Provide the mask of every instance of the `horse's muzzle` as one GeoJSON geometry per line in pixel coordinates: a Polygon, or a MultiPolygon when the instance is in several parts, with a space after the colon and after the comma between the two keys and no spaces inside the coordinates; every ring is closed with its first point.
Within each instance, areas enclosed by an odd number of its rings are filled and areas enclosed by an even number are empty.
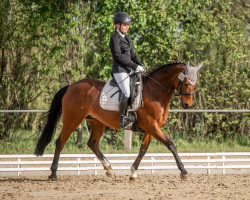
{"type": "Polygon", "coordinates": [[[182,107],[185,109],[189,109],[191,106],[187,103],[182,103],[182,107]]]}

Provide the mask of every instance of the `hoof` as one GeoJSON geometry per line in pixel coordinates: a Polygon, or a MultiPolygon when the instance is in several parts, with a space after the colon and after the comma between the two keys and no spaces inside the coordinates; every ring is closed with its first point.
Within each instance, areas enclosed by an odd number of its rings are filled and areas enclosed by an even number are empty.
{"type": "Polygon", "coordinates": [[[48,180],[53,181],[57,181],[57,176],[51,175],[49,177],[48,175],[48,180]]]}
{"type": "Polygon", "coordinates": [[[108,177],[115,179],[116,177],[114,172],[112,171],[107,171],[106,174],[108,177]]]}
{"type": "Polygon", "coordinates": [[[188,178],[188,174],[180,174],[181,179],[183,180],[187,180],[188,178]]]}
{"type": "Polygon", "coordinates": [[[132,182],[138,182],[139,178],[135,178],[131,177],[128,179],[132,182]]]}

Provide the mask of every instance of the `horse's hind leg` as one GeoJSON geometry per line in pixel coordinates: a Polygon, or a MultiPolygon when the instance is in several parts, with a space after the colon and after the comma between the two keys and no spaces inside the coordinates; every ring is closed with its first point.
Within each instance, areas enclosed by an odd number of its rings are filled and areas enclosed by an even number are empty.
{"type": "Polygon", "coordinates": [[[57,171],[58,165],[60,154],[66,142],[75,128],[70,128],[72,129],[66,128],[63,126],[61,133],[56,141],[56,147],[53,160],[51,167],[51,172],[52,172],[50,176],[49,175],[49,179],[54,180],[52,179],[57,179],[57,171]]]}
{"type": "Polygon", "coordinates": [[[101,162],[105,170],[107,170],[106,175],[110,177],[115,178],[115,175],[111,167],[111,165],[110,163],[105,157],[102,153],[99,148],[99,143],[102,136],[105,130],[105,128],[106,126],[97,120],[95,119],[88,119],[90,120],[86,120],[90,123],[92,130],[91,135],[89,139],[88,144],[89,147],[94,153],[101,162]]]}
{"type": "Polygon", "coordinates": [[[139,153],[136,159],[132,165],[131,167],[131,171],[132,175],[131,173],[130,180],[132,181],[136,181],[137,179],[137,174],[136,172],[141,161],[145,154],[147,150],[149,145],[153,138],[153,136],[146,133],[145,133],[142,141],[139,153]]]}
{"type": "Polygon", "coordinates": [[[57,171],[60,154],[65,144],[69,138],[72,133],[81,122],[84,117],[78,117],[78,119],[75,115],[75,118],[68,117],[65,115],[64,114],[63,121],[63,126],[60,134],[57,140],[56,141],[56,147],[53,161],[51,167],[51,172],[52,172],[48,179],[50,179],[52,180],[57,178],[57,171]],[[72,121],[73,120],[75,121],[72,121]]]}

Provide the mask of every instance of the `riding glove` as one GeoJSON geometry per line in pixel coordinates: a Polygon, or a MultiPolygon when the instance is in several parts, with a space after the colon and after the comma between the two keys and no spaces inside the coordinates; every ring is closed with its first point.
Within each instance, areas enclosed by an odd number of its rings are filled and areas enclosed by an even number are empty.
{"type": "Polygon", "coordinates": [[[145,68],[142,66],[138,65],[136,69],[136,72],[146,72],[145,68]]]}

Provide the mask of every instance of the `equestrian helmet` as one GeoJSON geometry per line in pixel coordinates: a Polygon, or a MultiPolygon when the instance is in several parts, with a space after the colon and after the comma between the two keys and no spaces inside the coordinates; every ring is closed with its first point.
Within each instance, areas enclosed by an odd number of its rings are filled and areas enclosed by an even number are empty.
{"type": "Polygon", "coordinates": [[[131,23],[131,18],[124,12],[119,12],[115,14],[113,18],[113,23],[115,24],[119,23],[126,24],[131,24],[132,22],[131,23]]]}

